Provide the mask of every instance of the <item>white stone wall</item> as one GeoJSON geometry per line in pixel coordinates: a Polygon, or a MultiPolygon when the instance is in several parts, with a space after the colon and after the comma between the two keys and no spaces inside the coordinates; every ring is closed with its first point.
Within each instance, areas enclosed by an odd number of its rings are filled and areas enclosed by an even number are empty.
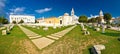
{"type": "Polygon", "coordinates": [[[25,23],[35,23],[35,16],[22,15],[11,15],[9,16],[10,20],[10,24],[11,23],[14,21],[16,21],[18,24],[22,19],[24,22],[25,23]]]}
{"type": "Polygon", "coordinates": [[[70,16],[63,16],[62,19],[62,25],[67,26],[67,25],[71,25],[72,23],[72,17],[70,16]]]}

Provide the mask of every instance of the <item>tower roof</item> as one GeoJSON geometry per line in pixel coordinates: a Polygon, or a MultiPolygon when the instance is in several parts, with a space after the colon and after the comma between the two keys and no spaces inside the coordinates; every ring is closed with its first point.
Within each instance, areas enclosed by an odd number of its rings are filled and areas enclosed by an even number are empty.
{"type": "Polygon", "coordinates": [[[101,9],[99,14],[101,15],[99,16],[103,16],[103,11],[101,9]]]}
{"type": "Polygon", "coordinates": [[[73,7],[71,12],[75,12],[74,11],[73,7]]]}

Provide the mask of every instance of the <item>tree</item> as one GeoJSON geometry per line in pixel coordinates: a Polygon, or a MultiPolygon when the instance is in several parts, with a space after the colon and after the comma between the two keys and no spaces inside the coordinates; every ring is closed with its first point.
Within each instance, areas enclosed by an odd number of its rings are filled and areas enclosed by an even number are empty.
{"type": "Polygon", "coordinates": [[[107,23],[108,24],[109,24],[111,19],[112,19],[112,15],[109,13],[105,13],[104,16],[104,18],[107,23]]]}
{"type": "Polygon", "coordinates": [[[101,18],[100,17],[96,17],[96,19],[97,23],[101,23],[101,18]]]}
{"type": "Polygon", "coordinates": [[[93,23],[97,22],[96,18],[92,18],[87,21],[93,23]]]}
{"type": "Polygon", "coordinates": [[[0,16],[0,24],[7,24],[8,22],[8,21],[4,16],[0,16]]]}
{"type": "Polygon", "coordinates": [[[16,24],[16,21],[11,22],[14,24],[16,24]]]}
{"type": "Polygon", "coordinates": [[[25,22],[21,19],[19,23],[23,23],[25,22]]]}
{"type": "Polygon", "coordinates": [[[87,16],[83,15],[79,17],[78,21],[83,23],[87,22],[87,16]]]}
{"type": "Polygon", "coordinates": [[[35,22],[35,23],[39,23],[36,19],[35,22]]]}

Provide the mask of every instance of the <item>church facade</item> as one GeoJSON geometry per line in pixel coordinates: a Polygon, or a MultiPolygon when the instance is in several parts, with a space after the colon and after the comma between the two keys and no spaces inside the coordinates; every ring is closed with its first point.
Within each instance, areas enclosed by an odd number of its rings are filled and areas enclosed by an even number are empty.
{"type": "Polygon", "coordinates": [[[70,16],[69,13],[64,13],[64,15],[60,17],[60,18],[62,22],[61,24],[64,26],[76,24],[78,22],[77,17],[75,14],[74,9],[72,7],[71,14],[70,16]]]}
{"type": "Polygon", "coordinates": [[[61,26],[66,26],[76,24],[74,23],[78,22],[77,17],[74,13],[75,13],[73,8],[72,7],[71,14],[70,16],[69,13],[64,13],[64,15],[57,18],[56,17],[52,18],[43,18],[40,20],[36,20],[40,23],[38,24],[50,25],[50,24],[54,26],[58,25],[61,26]]]}

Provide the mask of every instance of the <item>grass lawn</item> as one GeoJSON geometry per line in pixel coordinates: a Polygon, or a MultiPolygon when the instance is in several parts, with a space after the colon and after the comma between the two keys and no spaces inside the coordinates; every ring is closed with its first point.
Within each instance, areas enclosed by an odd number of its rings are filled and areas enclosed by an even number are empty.
{"type": "Polygon", "coordinates": [[[1,34],[1,30],[0,33],[0,54],[28,54],[33,53],[33,54],[38,52],[38,50],[33,44],[27,37],[20,29],[19,27],[15,25],[13,29],[11,30],[10,34],[3,36],[1,34]]]}
{"type": "Polygon", "coordinates": [[[44,54],[46,53],[47,54],[90,54],[89,49],[91,47],[96,44],[104,44],[106,48],[106,49],[102,51],[102,54],[120,54],[120,41],[117,40],[118,37],[120,37],[120,33],[119,35],[120,32],[111,30],[106,30],[106,33],[104,34],[101,33],[101,31],[97,32],[92,29],[88,28],[89,32],[90,30],[91,35],[87,35],[87,36],[82,34],[83,32],[82,33],[81,28],[82,27],[78,26],[77,27],[73,29],[73,30],[68,33],[63,37],[59,40],[54,43],[48,47],[45,48],[40,52],[44,54]]]}
{"type": "Polygon", "coordinates": [[[104,33],[101,33],[101,31],[97,31],[99,32],[93,30],[93,29],[88,28],[89,32],[90,30],[91,35],[85,35],[81,34],[84,32],[80,30],[82,29],[81,28],[79,25],[77,26],[63,37],[56,41],[52,44],[45,48],[41,50],[38,50],[35,46],[27,37],[20,29],[18,26],[15,26],[12,30],[10,34],[5,36],[1,36],[1,32],[0,35],[0,54],[90,54],[89,49],[91,47],[96,44],[101,44],[105,45],[106,49],[102,51],[102,54],[120,54],[120,41],[117,40],[118,37],[120,37],[120,32],[112,30],[108,30],[107,28],[106,33],[102,34],[104,33]]]}
{"type": "Polygon", "coordinates": [[[67,26],[59,28],[58,27],[55,29],[51,28],[53,27],[47,27],[50,28],[46,31],[42,29],[45,27],[40,27],[40,29],[30,27],[24,26],[22,26],[40,35],[45,36],[58,32],[63,30],[69,27],[70,27],[72,26],[67,26]]]}

